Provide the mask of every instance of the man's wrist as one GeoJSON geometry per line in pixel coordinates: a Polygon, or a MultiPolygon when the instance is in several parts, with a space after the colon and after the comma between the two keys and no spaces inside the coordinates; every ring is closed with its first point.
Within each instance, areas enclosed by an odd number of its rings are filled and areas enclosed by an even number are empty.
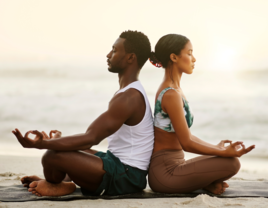
{"type": "Polygon", "coordinates": [[[49,141],[51,140],[42,140],[42,142],[39,148],[37,149],[49,149],[49,141]]]}

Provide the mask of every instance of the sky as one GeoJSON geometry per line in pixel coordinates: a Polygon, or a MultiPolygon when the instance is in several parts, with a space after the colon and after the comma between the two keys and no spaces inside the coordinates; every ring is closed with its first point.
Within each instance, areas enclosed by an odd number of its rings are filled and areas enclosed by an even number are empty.
{"type": "MultiPolygon", "coordinates": [[[[149,37],[153,50],[158,39],[164,35],[171,33],[182,34],[189,38],[193,44],[194,54],[197,60],[196,67],[201,70],[253,70],[268,69],[268,12],[268,1],[264,0],[182,0],[137,0],[133,1],[125,0],[101,0],[95,1],[89,0],[0,0],[0,69],[26,67],[72,66],[79,67],[106,67],[106,56],[120,33],[126,30],[136,30],[141,31],[149,37]]],[[[148,62],[145,67],[150,67],[148,62]]]]}

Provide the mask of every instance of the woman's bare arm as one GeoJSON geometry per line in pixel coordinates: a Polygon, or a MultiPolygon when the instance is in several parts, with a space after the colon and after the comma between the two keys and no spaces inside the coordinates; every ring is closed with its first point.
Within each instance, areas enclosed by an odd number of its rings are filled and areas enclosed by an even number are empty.
{"type": "MultiPolygon", "coordinates": [[[[226,149],[225,144],[227,143],[232,144],[232,141],[230,140],[222,140],[218,143],[220,144],[214,145],[209,143],[203,140],[202,140],[196,136],[192,134],[191,135],[191,140],[192,140],[198,143],[214,148],[214,147],[218,147],[222,149],[226,149]]],[[[242,147],[239,144],[237,147],[238,149],[242,147]]]]}
{"type": "Polygon", "coordinates": [[[226,148],[222,148],[216,145],[213,145],[203,141],[193,136],[192,136],[187,124],[185,117],[183,108],[183,104],[181,95],[177,92],[173,90],[168,90],[164,95],[162,101],[162,107],[169,116],[171,120],[173,127],[181,145],[184,150],[189,152],[206,155],[213,155],[225,157],[239,157],[247,153],[252,150],[255,146],[253,145],[247,148],[244,147],[243,142],[237,142],[233,143],[226,148]],[[238,151],[236,147],[237,145],[241,145],[243,147],[238,151]]]}
{"type": "Polygon", "coordinates": [[[191,136],[190,135],[192,141],[194,141],[200,144],[202,144],[212,148],[214,148],[218,145],[214,145],[202,140],[196,136],[195,137],[192,133],[191,136]]]}

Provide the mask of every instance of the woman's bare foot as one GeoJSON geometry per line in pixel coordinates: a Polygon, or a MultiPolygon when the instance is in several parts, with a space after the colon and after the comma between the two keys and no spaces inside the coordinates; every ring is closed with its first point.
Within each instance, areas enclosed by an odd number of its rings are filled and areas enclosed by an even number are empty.
{"type": "Polygon", "coordinates": [[[216,182],[218,183],[213,183],[204,188],[203,189],[214,194],[219,195],[225,192],[226,188],[230,187],[229,186],[226,182],[216,182]]]}
{"type": "Polygon", "coordinates": [[[40,181],[35,181],[30,184],[29,187],[31,187],[27,190],[38,196],[61,196],[73,193],[75,191],[76,187],[76,186],[74,183],[70,182],[62,182],[58,184],[54,184],[50,183],[45,180],[38,180],[40,181]]]}
{"type": "Polygon", "coordinates": [[[21,181],[24,187],[29,187],[29,184],[33,182],[34,181],[38,181],[43,179],[35,175],[31,175],[33,176],[25,176],[21,178],[21,181]]]}

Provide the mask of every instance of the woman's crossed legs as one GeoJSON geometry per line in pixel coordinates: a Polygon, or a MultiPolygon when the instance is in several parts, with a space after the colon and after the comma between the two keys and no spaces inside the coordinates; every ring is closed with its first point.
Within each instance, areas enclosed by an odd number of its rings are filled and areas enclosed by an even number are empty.
{"type": "Polygon", "coordinates": [[[166,152],[159,157],[153,158],[150,166],[149,175],[149,182],[150,186],[154,191],[168,193],[188,193],[194,191],[198,189],[204,189],[215,194],[219,194],[223,193],[228,186],[224,181],[232,177],[239,171],[240,167],[240,161],[236,158],[228,158],[212,156],[202,156],[198,157],[188,160],[181,164],[177,162],[169,163],[172,161],[172,153],[176,158],[174,152],[164,151],[166,152]]]}

